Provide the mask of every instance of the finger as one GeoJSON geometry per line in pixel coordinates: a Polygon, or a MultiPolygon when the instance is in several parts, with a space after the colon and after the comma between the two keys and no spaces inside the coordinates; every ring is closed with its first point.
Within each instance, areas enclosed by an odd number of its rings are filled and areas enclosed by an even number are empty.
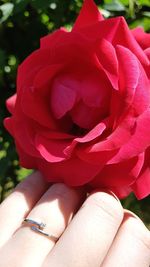
{"type": "Polygon", "coordinates": [[[89,267],[93,266],[95,267],[99,267],[106,255],[110,247],[118,229],[121,223],[123,215],[123,210],[121,206],[119,201],[112,195],[104,192],[96,192],[89,196],[70,224],[67,228],[62,236],[52,251],[48,256],[44,264],[44,267],[52,266],[55,267],[64,267],[68,266],[75,267],[89,267]]]}
{"type": "Polygon", "coordinates": [[[150,234],[148,230],[140,219],[129,211],[125,211],[124,218],[123,222],[120,228],[112,246],[104,262],[101,267],[138,267],[149,267],[150,261],[150,234]]]}
{"type": "Polygon", "coordinates": [[[13,234],[20,226],[22,223],[23,218],[26,216],[48,187],[48,185],[44,180],[42,176],[39,172],[35,172],[29,176],[15,188],[15,190],[4,200],[0,206],[0,228],[1,232],[0,237],[0,247],[2,247],[9,239],[13,234]]]}
{"type": "MultiPolygon", "coordinates": [[[[59,238],[61,234],[62,234],[73,215],[81,204],[83,196],[82,190],[75,190],[68,187],[63,184],[56,184],[51,186],[48,190],[42,197],[27,217],[40,222],[46,223],[45,232],[51,235],[59,238]]],[[[55,241],[53,239],[45,237],[44,235],[32,231],[30,225],[23,224],[23,225],[15,234],[12,238],[1,251],[2,258],[0,266],[11,266],[12,261],[15,267],[26,266],[30,267],[37,266],[35,267],[41,266],[46,256],[53,247],[55,245],[55,241]],[[14,253],[20,257],[14,259],[14,253]],[[23,259],[23,266],[20,260],[20,259],[23,259]],[[9,259],[7,256],[9,253],[9,259]]]]}

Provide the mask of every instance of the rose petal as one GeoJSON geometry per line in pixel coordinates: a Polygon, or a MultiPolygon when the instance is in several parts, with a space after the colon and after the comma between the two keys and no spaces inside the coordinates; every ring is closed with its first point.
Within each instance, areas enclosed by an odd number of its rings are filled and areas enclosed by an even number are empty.
{"type": "Polygon", "coordinates": [[[86,143],[91,141],[98,137],[100,137],[102,133],[103,133],[106,128],[106,124],[105,122],[101,122],[97,125],[90,131],[85,135],[84,136],[79,138],[75,138],[72,142],[64,151],[65,154],[69,156],[72,152],[78,143],[86,143]]]}
{"type": "Polygon", "coordinates": [[[132,105],[133,108],[136,116],[140,115],[148,109],[150,105],[150,82],[143,67],[139,63],[140,74],[138,84],[136,88],[136,89],[132,105]]]}
{"type": "Polygon", "coordinates": [[[58,75],[60,71],[64,68],[64,65],[60,64],[52,64],[45,67],[44,67],[37,72],[34,78],[33,85],[33,90],[36,90],[38,94],[42,95],[47,96],[47,95],[50,91],[50,87],[52,83],[52,82],[56,75],[58,75]]]}
{"type": "Polygon", "coordinates": [[[105,20],[99,22],[93,26],[93,24],[85,28],[82,28],[80,31],[82,34],[91,40],[96,41],[104,38],[105,39],[111,43],[114,47],[117,45],[121,45],[127,48],[136,55],[141,63],[145,65],[149,65],[149,61],[147,57],[144,52],[135,39],[132,34],[128,27],[127,23],[123,17],[115,17],[117,18],[112,18],[105,20]],[[94,26],[94,31],[93,29],[94,26]]]}
{"type": "Polygon", "coordinates": [[[133,99],[138,82],[140,73],[138,60],[137,59],[133,53],[128,49],[122,46],[118,45],[117,44],[116,48],[119,64],[119,80],[120,90],[123,95],[124,95],[126,104],[129,105],[130,105],[133,99]]]}
{"type": "Polygon", "coordinates": [[[136,181],[131,187],[134,192],[136,196],[139,200],[144,198],[148,196],[150,193],[150,166],[148,166],[143,173],[136,181]]]}
{"type": "Polygon", "coordinates": [[[40,69],[50,64],[51,64],[51,58],[50,54],[48,50],[43,50],[39,49],[35,51],[32,54],[26,58],[19,67],[18,69],[17,82],[17,93],[20,89],[21,88],[26,86],[28,87],[33,86],[33,81],[36,74],[40,69]]]}
{"type": "Polygon", "coordinates": [[[88,107],[93,107],[101,109],[101,113],[104,114],[109,110],[109,105],[111,94],[112,89],[110,84],[105,76],[105,72],[104,74],[103,71],[97,71],[95,69],[93,73],[92,70],[89,74],[87,73],[83,80],[82,79],[80,89],[83,101],[88,107]]]}
{"type": "Polygon", "coordinates": [[[66,156],[64,153],[64,149],[69,145],[70,141],[68,140],[56,140],[48,139],[44,136],[41,135],[37,133],[35,139],[35,144],[36,148],[44,159],[49,162],[58,162],[66,160],[66,156]]]}
{"type": "Polygon", "coordinates": [[[59,119],[65,115],[68,111],[72,109],[75,104],[77,97],[77,91],[79,84],[75,79],[71,79],[71,77],[66,75],[64,76],[60,76],[55,80],[54,81],[51,90],[51,97],[50,102],[52,111],[55,117],[55,118],[59,119]]]}
{"type": "Polygon", "coordinates": [[[43,49],[51,49],[57,45],[55,44],[57,44],[61,42],[61,38],[62,40],[67,32],[68,31],[64,28],[61,28],[57,30],[52,33],[45,36],[40,39],[40,48],[43,49]]]}
{"type": "Polygon", "coordinates": [[[107,138],[96,143],[91,145],[85,145],[81,147],[83,148],[77,149],[77,155],[82,159],[88,162],[95,162],[93,163],[98,164],[101,162],[101,158],[105,157],[106,161],[104,160],[103,160],[105,163],[115,155],[120,148],[124,144],[129,140],[133,134],[133,133],[135,126],[135,120],[132,116],[128,116],[122,121],[114,131],[114,132],[110,134],[107,138]]]}
{"type": "Polygon", "coordinates": [[[14,112],[15,107],[17,96],[17,94],[14,94],[14,95],[8,98],[6,102],[6,105],[8,110],[12,115],[14,112]]]}
{"type": "Polygon", "coordinates": [[[129,160],[121,162],[117,164],[114,164],[106,165],[102,170],[98,176],[94,178],[91,184],[95,186],[96,187],[100,187],[100,186],[104,187],[123,186],[128,186],[132,183],[134,182],[140,171],[143,165],[143,157],[136,157],[129,160]]]}
{"type": "Polygon", "coordinates": [[[119,91],[112,91],[111,103],[110,116],[110,120],[113,127],[114,128],[118,122],[118,120],[121,120],[124,116],[127,111],[127,110],[133,103],[134,95],[135,95],[138,82],[139,82],[140,70],[139,64],[137,59],[133,54],[133,53],[126,48],[121,46],[117,45],[116,50],[118,58],[119,68],[119,75],[118,73],[119,79],[119,91]],[[130,69],[129,67],[130,64],[130,69]]]}
{"type": "Polygon", "coordinates": [[[52,129],[56,129],[57,128],[57,124],[52,116],[50,109],[50,89],[51,91],[50,85],[52,80],[62,67],[61,65],[52,65],[43,68],[38,71],[35,76],[31,87],[23,87],[21,91],[21,92],[18,93],[19,105],[21,104],[21,108],[25,114],[42,125],[52,129]],[[49,100],[48,98],[49,95],[49,100]]]}
{"type": "Polygon", "coordinates": [[[137,43],[133,37],[128,27],[127,23],[123,17],[121,17],[120,20],[120,24],[118,28],[117,34],[115,34],[112,42],[115,46],[116,45],[118,44],[126,47],[138,57],[139,61],[145,65],[149,65],[149,62],[143,51],[137,43]]]}
{"type": "MultiPolygon", "coordinates": [[[[72,68],[74,67],[75,68],[77,63],[78,67],[77,69],[76,67],[76,71],[78,71],[78,68],[82,69],[83,71],[82,64],[80,64],[81,58],[83,62],[88,62],[89,60],[89,54],[92,53],[91,48],[93,45],[90,40],[87,39],[86,36],[81,35],[79,32],[63,32],[63,34],[59,35],[62,37],[55,42],[53,47],[53,42],[49,44],[49,40],[47,40],[46,47],[46,49],[41,49],[41,51],[47,51],[48,55],[47,55],[50,59],[51,64],[56,64],[69,65],[69,61],[73,64],[70,64],[72,68]]],[[[47,66],[49,64],[49,60],[48,62],[47,66]]],[[[44,37],[47,38],[49,37],[44,37]]]]}
{"type": "Polygon", "coordinates": [[[15,140],[25,152],[27,154],[28,154],[33,157],[41,158],[41,156],[40,154],[35,147],[34,141],[36,129],[37,126],[35,122],[31,120],[26,118],[23,113],[22,114],[20,110],[20,114],[18,114],[13,118],[13,122],[14,136],[15,140]]]}
{"type": "Polygon", "coordinates": [[[119,199],[122,199],[128,196],[132,191],[132,189],[128,186],[120,186],[122,187],[116,186],[118,187],[107,187],[107,190],[109,190],[113,192],[119,199]]]}
{"type": "Polygon", "coordinates": [[[141,199],[147,197],[150,193],[150,149],[147,149],[146,153],[145,154],[145,162],[142,170],[138,178],[135,182],[131,187],[135,194],[138,199],[141,199]]]}
{"type": "Polygon", "coordinates": [[[141,27],[138,27],[132,30],[131,31],[134,37],[139,44],[144,50],[150,46],[150,34],[143,31],[145,30],[141,27]]]}
{"type": "Polygon", "coordinates": [[[104,119],[107,114],[102,114],[103,110],[96,108],[89,107],[86,105],[81,101],[76,105],[75,106],[70,113],[70,114],[72,118],[73,122],[83,129],[90,129],[94,127],[98,122],[104,119]],[[87,115],[88,113],[88,117],[87,115]]]}
{"type": "Polygon", "coordinates": [[[11,117],[7,117],[9,118],[5,118],[3,124],[4,122],[4,126],[13,137],[14,135],[14,129],[13,118],[11,117]]]}
{"type": "Polygon", "coordinates": [[[144,51],[149,59],[150,61],[150,47],[144,50],[144,51]]]}
{"type": "Polygon", "coordinates": [[[15,142],[17,151],[19,155],[19,162],[20,166],[21,166],[28,169],[37,169],[38,167],[36,163],[36,157],[33,157],[25,152],[23,148],[20,146],[18,142],[15,142]]]}
{"type": "Polygon", "coordinates": [[[141,153],[149,146],[150,142],[150,127],[147,126],[150,124],[150,109],[149,109],[142,114],[142,115],[137,118],[136,122],[136,126],[134,131],[131,137],[128,142],[127,142],[123,145],[122,146],[119,151],[109,162],[109,164],[115,163],[129,159],[138,155],[141,153]]]}
{"type": "Polygon", "coordinates": [[[57,140],[58,138],[58,140],[69,139],[67,140],[75,138],[76,136],[62,132],[52,131],[47,130],[49,131],[44,130],[46,129],[40,128],[38,132],[38,133],[48,139],[53,139],[57,140]]]}
{"type": "Polygon", "coordinates": [[[100,63],[110,82],[115,89],[118,89],[118,61],[115,50],[111,43],[109,42],[105,39],[100,39],[100,41],[98,41],[96,53],[96,57],[97,56],[100,63]]]}
{"type": "Polygon", "coordinates": [[[103,20],[103,17],[95,4],[93,0],[85,0],[83,4],[82,8],[78,17],[73,27],[73,31],[80,31],[80,28],[83,28],[102,20],[103,20]]]}
{"type": "Polygon", "coordinates": [[[32,88],[24,88],[24,90],[22,90],[22,95],[20,96],[21,108],[25,115],[34,120],[40,125],[47,127],[50,129],[56,130],[58,128],[57,123],[54,119],[51,114],[49,100],[50,99],[42,97],[41,95],[33,91],[32,88]]]}
{"type": "Polygon", "coordinates": [[[87,183],[91,180],[92,180],[95,175],[99,172],[101,168],[100,166],[96,166],[85,162],[77,158],[72,158],[68,160],[67,161],[55,163],[51,163],[51,164],[43,160],[44,161],[38,161],[38,166],[39,170],[43,173],[47,180],[51,182],[62,182],[68,185],[69,186],[78,186],[83,185],[87,183]]]}

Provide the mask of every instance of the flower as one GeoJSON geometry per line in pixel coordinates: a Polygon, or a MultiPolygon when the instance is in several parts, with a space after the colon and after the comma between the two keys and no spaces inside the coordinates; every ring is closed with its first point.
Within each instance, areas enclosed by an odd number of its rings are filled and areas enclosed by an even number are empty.
{"type": "MultiPolygon", "coordinates": [[[[132,33],[133,35],[136,40],[144,51],[144,52],[150,61],[150,34],[144,32],[143,28],[142,27],[138,27],[134,29],[133,28],[132,33]]],[[[148,67],[149,69],[147,70],[147,74],[150,80],[150,64],[148,67]]]]}
{"type": "Polygon", "coordinates": [[[40,48],[31,54],[19,67],[17,81],[17,93],[7,100],[7,107],[13,116],[5,119],[5,126],[14,138],[19,156],[21,165],[26,168],[34,168],[40,170],[48,181],[57,182],[63,182],[70,186],[80,186],[86,184],[91,188],[106,188],[113,191],[121,198],[126,196],[133,190],[139,199],[147,196],[150,192],[150,79],[150,59],[149,55],[150,35],[147,34],[147,41],[143,41],[141,37],[144,33],[139,30],[130,31],[123,16],[105,20],[92,0],[85,0],[83,6],[71,32],[62,28],[41,39],[40,48]]]}

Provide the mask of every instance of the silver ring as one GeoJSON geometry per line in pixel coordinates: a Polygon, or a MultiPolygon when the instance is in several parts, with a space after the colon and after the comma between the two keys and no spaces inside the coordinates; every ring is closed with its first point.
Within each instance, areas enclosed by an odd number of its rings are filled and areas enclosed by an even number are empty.
{"type": "Polygon", "coordinates": [[[39,229],[43,230],[46,226],[47,225],[41,222],[42,223],[40,223],[32,219],[29,219],[28,218],[24,219],[24,222],[27,223],[37,226],[39,229]]]}
{"type": "Polygon", "coordinates": [[[52,235],[50,235],[42,230],[46,227],[46,224],[42,222],[40,222],[40,223],[32,219],[27,218],[25,219],[24,219],[23,223],[29,224],[31,225],[31,229],[36,232],[45,236],[51,239],[55,242],[59,239],[59,238],[52,235]]]}

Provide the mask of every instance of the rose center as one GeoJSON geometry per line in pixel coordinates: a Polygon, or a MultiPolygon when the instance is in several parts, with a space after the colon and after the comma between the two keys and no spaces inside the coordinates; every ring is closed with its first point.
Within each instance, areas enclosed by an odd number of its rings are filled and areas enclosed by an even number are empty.
{"type": "Polygon", "coordinates": [[[71,118],[73,127],[72,128],[72,132],[76,133],[81,134],[86,130],[93,128],[93,127],[107,116],[109,112],[110,96],[111,92],[110,88],[104,80],[103,82],[101,75],[97,71],[93,71],[93,72],[76,75],[68,73],[69,74],[62,74],[55,78],[52,85],[51,90],[51,94],[50,103],[52,112],[55,118],[59,120],[66,116],[71,118]]]}
{"type": "Polygon", "coordinates": [[[87,132],[87,130],[78,126],[77,124],[73,123],[71,128],[69,132],[71,134],[77,136],[84,136],[87,132]]]}

